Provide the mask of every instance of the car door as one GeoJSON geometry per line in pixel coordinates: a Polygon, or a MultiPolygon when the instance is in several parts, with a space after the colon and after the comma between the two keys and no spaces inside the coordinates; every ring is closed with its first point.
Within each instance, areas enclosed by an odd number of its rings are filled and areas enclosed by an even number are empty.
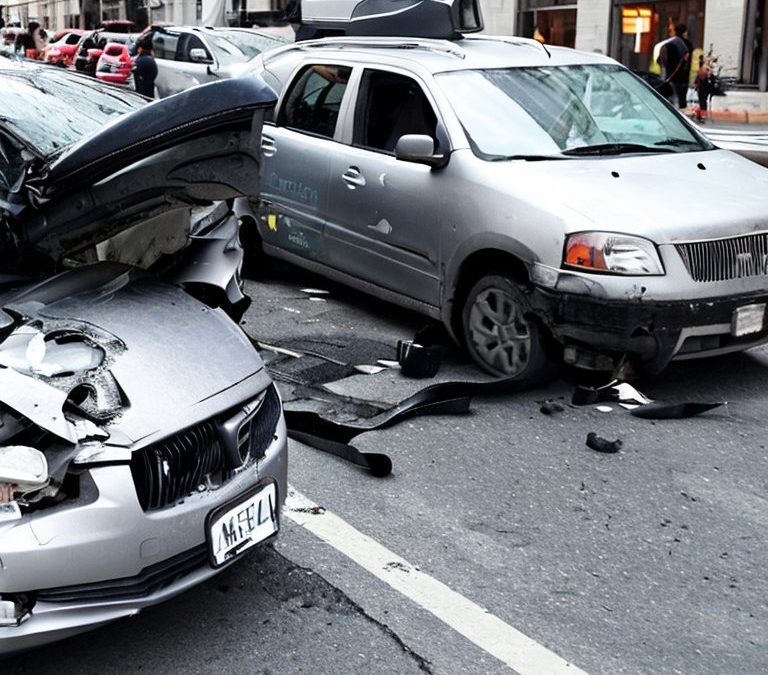
{"type": "Polygon", "coordinates": [[[158,74],[155,85],[160,97],[166,97],[186,90],[196,85],[210,81],[215,78],[210,74],[210,68],[215,66],[214,58],[199,36],[186,33],[176,33],[168,31],[154,31],[152,39],[152,43],[158,67],[158,74]],[[191,49],[204,49],[208,57],[203,61],[192,61],[190,54],[191,49]]]}
{"type": "Polygon", "coordinates": [[[275,122],[264,126],[262,137],[263,170],[260,193],[259,230],[265,249],[273,247],[301,257],[323,262],[326,258],[323,234],[328,200],[328,185],[330,157],[338,151],[337,128],[345,104],[347,87],[352,71],[348,66],[316,62],[303,64],[296,72],[282,94],[275,122]]]}
{"type": "Polygon", "coordinates": [[[402,295],[437,306],[439,297],[440,224],[444,182],[441,171],[425,165],[396,159],[394,151],[397,140],[406,133],[431,135],[438,149],[438,117],[435,107],[420,83],[409,75],[382,69],[368,68],[362,72],[356,100],[351,142],[340,146],[330,158],[328,221],[325,234],[330,266],[402,295]]]}

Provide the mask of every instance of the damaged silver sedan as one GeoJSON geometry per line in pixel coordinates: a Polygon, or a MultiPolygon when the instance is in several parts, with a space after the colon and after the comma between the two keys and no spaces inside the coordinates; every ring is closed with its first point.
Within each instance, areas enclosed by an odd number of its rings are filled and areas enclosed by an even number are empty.
{"type": "Polygon", "coordinates": [[[0,394],[0,654],[37,646],[135,613],[211,577],[249,548],[276,535],[286,491],[286,435],[280,399],[256,351],[236,322],[249,301],[240,293],[238,221],[224,201],[239,196],[258,179],[261,112],[274,103],[274,93],[260,81],[214,83],[147,106],[141,98],[56,69],[0,64],[0,394]]]}

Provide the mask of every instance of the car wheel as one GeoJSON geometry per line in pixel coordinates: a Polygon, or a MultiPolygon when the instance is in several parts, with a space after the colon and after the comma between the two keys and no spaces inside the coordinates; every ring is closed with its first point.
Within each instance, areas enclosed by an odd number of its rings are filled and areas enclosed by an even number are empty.
{"type": "Polygon", "coordinates": [[[473,285],[464,302],[462,314],[462,325],[465,344],[472,359],[485,370],[495,375],[513,380],[529,380],[532,384],[546,380],[555,374],[555,365],[549,359],[545,349],[546,332],[532,314],[526,294],[520,286],[505,276],[493,274],[483,277],[473,285]]]}

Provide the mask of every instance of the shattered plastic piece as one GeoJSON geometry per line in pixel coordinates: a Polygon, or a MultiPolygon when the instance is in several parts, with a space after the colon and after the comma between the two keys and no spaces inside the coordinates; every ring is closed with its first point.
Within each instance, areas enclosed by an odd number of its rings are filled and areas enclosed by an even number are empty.
{"type": "Polygon", "coordinates": [[[326,302],[326,300],[325,298],[317,297],[310,297],[309,300],[315,302],[326,302]]]}
{"type": "Polygon", "coordinates": [[[599,436],[594,432],[589,432],[586,439],[586,445],[590,448],[598,452],[610,454],[617,453],[623,444],[619,438],[614,441],[611,441],[599,436]]]}
{"type": "Polygon", "coordinates": [[[300,314],[301,312],[301,310],[289,307],[283,307],[282,309],[288,312],[296,314],[300,314]]]}
{"type": "Polygon", "coordinates": [[[646,419],[678,419],[691,417],[716,408],[725,404],[725,402],[686,402],[677,404],[652,403],[641,406],[631,411],[634,416],[646,419]]]}
{"type": "Polygon", "coordinates": [[[578,384],[572,396],[572,404],[579,406],[589,405],[600,402],[613,402],[618,401],[619,395],[614,385],[616,381],[598,388],[578,384]]]}
{"type": "Polygon", "coordinates": [[[554,400],[546,400],[541,402],[540,411],[542,414],[549,415],[553,415],[564,411],[564,405],[558,401],[554,400]]]}
{"type": "Polygon", "coordinates": [[[377,359],[377,363],[386,368],[399,368],[400,366],[399,362],[391,360],[383,359],[377,359]]]}
{"type": "Polygon", "coordinates": [[[602,413],[609,413],[613,411],[613,408],[609,406],[605,405],[598,405],[597,407],[596,405],[596,410],[602,413]]]}
{"type": "Polygon", "coordinates": [[[362,365],[354,365],[354,369],[362,373],[372,375],[386,370],[386,367],[382,366],[377,366],[361,364],[362,365]]]}
{"type": "Polygon", "coordinates": [[[443,352],[442,347],[425,347],[411,340],[398,340],[397,347],[397,357],[403,374],[409,377],[418,378],[434,377],[437,373],[441,364],[443,352]]]}
{"type": "Polygon", "coordinates": [[[4,503],[0,503],[0,522],[12,521],[21,519],[22,515],[18,503],[15,501],[4,503]]]}
{"type": "Polygon", "coordinates": [[[633,403],[620,403],[619,405],[623,408],[631,411],[641,406],[639,405],[641,404],[633,403]]]}
{"type": "Polygon", "coordinates": [[[614,388],[617,392],[620,401],[626,403],[647,404],[652,402],[652,399],[648,398],[629,383],[624,382],[614,386],[614,388]]]}
{"type": "Polygon", "coordinates": [[[328,295],[329,291],[321,289],[313,288],[302,288],[301,292],[312,295],[328,295]]]}
{"type": "Polygon", "coordinates": [[[81,441],[89,438],[96,439],[108,439],[110,435],[109,433],[89,420],[79,420],[74,423],[78,439],[81,441]]]}
{"type": "Polygon", "coordinates": [[[257,347],[264,350],[271,351],[275,353],[290,356],[296,358],[300,358],[304,355],[299,352],[285,348],[259,341],[256,342],[257,347]]]}

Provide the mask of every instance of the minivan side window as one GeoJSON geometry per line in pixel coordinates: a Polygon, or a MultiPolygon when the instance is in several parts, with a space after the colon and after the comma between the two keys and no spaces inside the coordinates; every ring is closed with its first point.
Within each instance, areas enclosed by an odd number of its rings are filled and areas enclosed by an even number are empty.
{"type": "Polygon", "coordinates": [[[170,60],[175,60],[179,35],[162,31],[155,31],[152,35],[152,47],[156,58],[170,60]]]}
{"type": "Polygon", "coordinates": [[[278,125],[326,137],[333,137],[342,101],[351,72],[350,67],[321,64],[309,65],[298,74],[286,96],[285,101],[278,117],[278,125]]]}
{"type": "Polygon", "coordinates": [[[362,147],[392,153],[399,138],[406,134],[420,134],[432,137],[437,147],[437,117],[432,106],[418,83],[411,78],[395,73],[367,69],[363,74],[354,121],[353,144],[362,147]]]}

